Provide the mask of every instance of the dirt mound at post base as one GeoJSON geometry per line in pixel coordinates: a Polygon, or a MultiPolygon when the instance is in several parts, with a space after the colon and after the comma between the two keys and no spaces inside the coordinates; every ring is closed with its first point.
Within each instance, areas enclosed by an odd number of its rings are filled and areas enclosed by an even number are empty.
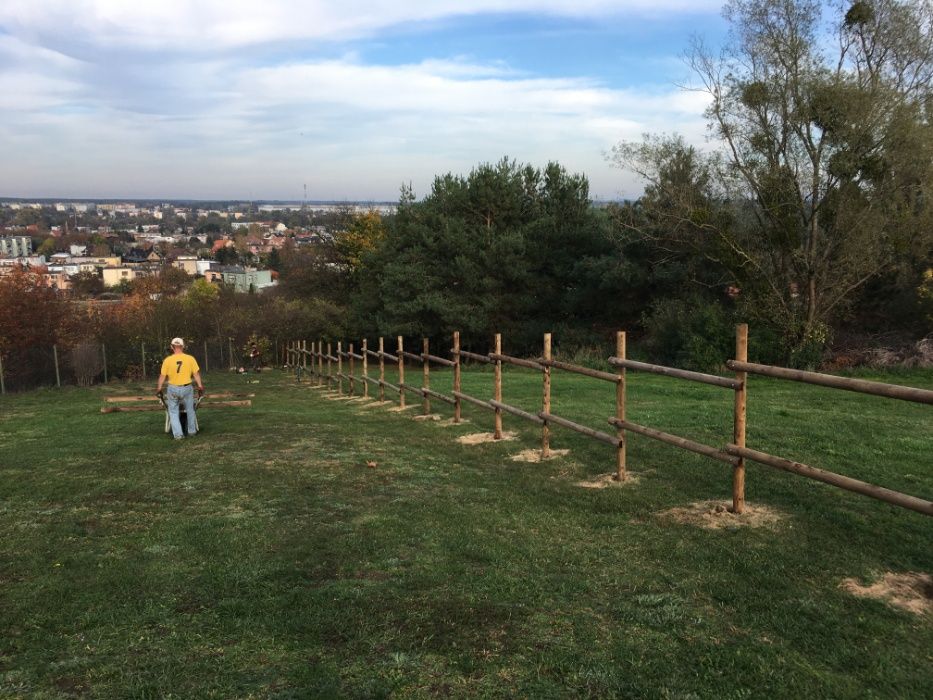
{"type": "Polygon", "coordinates": [[[513,432],[503,431],[500,439],[496,441],[494,433],[474,433],[461,436],[457,438],[457,442],[464,445],[474,445],[513,440],[516,438],[517,434],[513,432]]]}
{"type": "Polygon", "coordinates": [[[600,475],[592,479],[578,482],[575,485],[582,488],[593,489],[599,489],[628,486],[638,483],[639,479],[637,475],[631,473],[627,473],[626,478],[622,481],[617,480],[615,473],[600,475]]]}
{"type": "Polygon", "coordinates": [[[512,461],[536,463],[565,456],[570,453],[568,449],[552,449],[547,457],[543,457],[541,449],[527,449],[511,456],[512,461]]]}
{"type": "Polygon", "coordinates": [[[878,581],[864,587],[856,579],[850,578],[844,579],[839,585],[846,591],[856,596],[878,599],[896,607],[918,615],[933,613],[933,575],[915,572],[896,573],[888,572],[878,581]]]}
{"type": "Polygon", "coordinates": [[[677,507],[666,510],[658,514],[663,518],[682,524],[686,524],[708,529],[717,529],[733,527],[773,527],[785,517],[780,511],[767,506],[746,504],[743,514],[732,513],[730,503],[717,501],[704,501],[695,503],[685,507],[677,507]]]}

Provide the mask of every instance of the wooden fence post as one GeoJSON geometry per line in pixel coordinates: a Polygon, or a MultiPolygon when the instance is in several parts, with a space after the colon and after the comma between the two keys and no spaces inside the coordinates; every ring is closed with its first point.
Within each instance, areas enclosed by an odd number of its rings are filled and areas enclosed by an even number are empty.
{"type": "MultiPolygon", "coordinates": [[[[744,448],[746,439],[747,376],[747,372],[736,371],[736,381],[741,384],[735,389],[734,414],[734,430],[733,443],[740,448],[744,448]]],[[[732,511],[737,514],[743,514],[745,505],[745,458],[740,456],[733,469],[733,498],[732,511]]],[[[736,328],[736,361],[747,362],[748,336],[748,324],[739,324],[736,328]]]]}
{"type": "Polygon", "coordinates": [[[404,388],[402,385],[404,384],[404,358],[403,354],[404,350],[403,345],[403,336],[399,335],[397,338],[398,371],[399,397],[399,407],[403,410],[406,406],[404,388]]]}
{"type": "Polygon", "coordinates": [[[145,343],[141,341],[141,355],[142,363],[141,365],[142,369],[142,379],[146,381],[146,362],[145,343]]]}
{"type": "MultiPolygon", "coordinates": [[[[496,402],[502,403],[502,361],[498,358],[495,362],[494,383],[494,398],[496,402]]],[[[494,439],[498,440],[502,438],[502,411],[497,405],[495,408],[495,416],[494,439]]],[[[494,336],[494,353],[500,355],[502,351],[501,334],[497,332],[494,336]]]]}
{"type": "Polygon", "coordinates": [[[369,398],[368,364],[368,340],[364,338],[362,341],[362,355],[363,359],[362,361],[363,383],[363,398],[369,398]]]}
{"type": "Polygon", "coordinates": [[[317,345],[318,355],[317,359],[318,367],[318,382],[321,386],[325,384],[324,367],[324,348],[323,341],[320,337],[317,345]]]}
{"type": "Polygon", "coordinates": [[[330,390],[332,386],[332,345],[329,341],[326,347],[327,363],[326,367],[327,377],[327,386],[330,390]]]}
{"type": "MultiPolygon", "coordinates": [[[[422,386],[426,389],[430,389],[430,366],[428,357],[429,351],[429,341],[427,338],[423,338],[423,381],[422,386]]],[[[430,400],[428,395],[425,391],[423,394],[423,415],[427,416],[430,412],[430,400]]]]}
{"type": "Polygon", "coordinates": [[[337,341],[337,372],[338,394],[343,395],[343,377],[341,376],[343,372],[342,341],[337,341]]]}
{"type": "Polygon", "coordinates": [[[206,340],[203,342],[204,356],[203,354],[204,362],[204,371],[207,372],[209,371],[208,366],[208,344],[206,340]]]}
{"type": "Polygon", "coordinates": [[[2,358],[2,353],[0,353],[0,395],[5,394],[5,385],[3,365],[2,358]]]}
{"type": "Polygon", "coordinates": [[[234,362],[233,341],[232,337],[228,337],[229,360],[231,364],[231,368],[238,369],[239,367],[239,362],[234,362]]]}
{"type": "Polygon", "coordinates": [[[460,344],[460,334],[457,330],[453,335],[454,374],[453,379],[453,386],[455,403],[454,404],[454,423],[461,423],[461,400],[459,396],[461,392],[461,367],[460,344]]]}
{"type": "MultiPolygon", "coordinates": [[[[104,384],[108,383],[108,371],[106,351],[106,345],[102,342],[102,358],[103,364],[104,384]]],[[[0,368],[0,384],[2,384],[2,368],[0,368]]]]}
{"type": "MultiPolygon", "coordinates": [[[[617,450],[617,462],[615,480],[624,481],[627,477],[626,435],[623,428],[617,427],[617,434],[618,441],[617,450]]],[[[616,419],[625,420],[626,412],[626,370],[623,366],[617,369],[618,379],[616,386],[616,419]]],[[[620,330],[616,335],[616,356],[622,359],[626,359],[626,333],[620,330]]]]}
{"type": "Polygon", "coordinates": [[[54,363],[56,378],[56,386],[60,388],[61,386],[59,366],[58,357],[57,345],[53,345],[53,351],[54,363]]]}
{"type": "Polygon", "coordinates": [[[354,375],[355,367],[354,348],[354,344],[350,343],[348,347],[349,367],[349,393],[352,397],[355,393],[355,379],[354,375]]]}
{"type": "MultiPolygon", "coordinates": [[[[545,363],[543,366],[543,393],[542,412],[549,415],[551,411],[551,367],[545,363]]],[[[549,445],[550,431],[549,422],[545,419],[542,425],[542,447],[541,454],[542,458],[548,458],[550,455],[550,443],[549,445]]],[[[543,358],[546,362],[552,360],[552,333],[545,333],[543,337],[543,358]]]]}
{"type": "Polygon", "coordinates": [[[384,403],[385,399],[384,381],[385,379],[384,346],[384,338],[380,335],[378,344],[379,352],[379,401],[384,403]]]}

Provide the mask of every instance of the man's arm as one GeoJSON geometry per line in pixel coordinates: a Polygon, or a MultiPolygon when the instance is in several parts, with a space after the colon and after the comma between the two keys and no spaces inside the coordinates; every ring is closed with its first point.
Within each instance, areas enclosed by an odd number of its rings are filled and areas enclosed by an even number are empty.
{"type": "Polygon", "coordinates": [[[198,388],[199,392],[203,393],[204,389],[201,377],[199,371],[195,371],[193,375],[198,388]]]}
{"type": "Polygon", "coordinates": [[[157,383],[157,394],[162,392],[163,383],[167,378],[167,376],[163,374],[160,374],[157,383]]]}

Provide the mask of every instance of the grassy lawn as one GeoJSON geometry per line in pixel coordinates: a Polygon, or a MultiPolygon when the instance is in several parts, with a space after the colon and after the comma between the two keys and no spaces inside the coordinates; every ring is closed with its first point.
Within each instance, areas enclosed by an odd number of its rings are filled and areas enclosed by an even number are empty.
{"type": "MultiPolygon", "coordinates": [[[[209,390],[256,391],[253,408],[202,411],[202,435],[175,444],[163,434],[161,413],[99,414],[104,395],[153,390],[130,386],[42,391],[0,398],[0,697],[388,697],[933,697],[933,621],[841,590],[846,576],[869,582],[888,571],[933,572],[933,519],[765,467],[749,465],[747,498],[786,515],[776,527],[706,530],[658,516],[664,509],[731,495],[729,466],[633,436],[628,451],[637,484],[594,491],[575,484],[613,469],[613,449],[557,427],[551,445],[571,450],[567,456],[540,464],[514,462],[509,455],[538,445],[538,428],[506,415],[506,428],[520,433],[516,441],[465,447],[454,440],[460,434],[491,430],[492,414],[465,405],[465,425],[417,422],[405,414],[330,399],[278,371],[249,386],[236,376],[207,374],[209,390]]],[[[749,398],[748,446],[928,498],[933,496],[933,413],[925,406],[752,377],[749,398]]],[[[718,445],[731,438],[731,392],[633,373],[628,391],[630,420],[718,445]]],[[[615,405],[611,385],[555,371],[552,412],[602,430],[615,405]]],[[[525,371],[506,371],[504,401],[537,411],[541,379],[525,371]]],[[[491,397],[492,373],[473,370],[464,375],[465,392],[491,397]]],[[[933,372],[894,374],[889,380],[933,389],[933,372]]],[[[450,373],[436,372],[431,385],[449,391],[450,373]]],[[[434,402],[446,419],[450,407],[434,402]]]]}

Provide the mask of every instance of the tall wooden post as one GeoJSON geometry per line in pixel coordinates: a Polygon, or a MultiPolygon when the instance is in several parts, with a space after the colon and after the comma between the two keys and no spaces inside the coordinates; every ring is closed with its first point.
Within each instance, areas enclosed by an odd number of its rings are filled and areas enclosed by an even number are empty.
{"type": "Polygon", "coordinates": [[[53,354],[55,371],[56,379],[56,386],[60,388],[61,386],[59,365],[58,358],[57,345],[53,345],[53,354]]]}
{"type": "Polygon", "coordinates": [[[204,364],[204,371],[208,373],[208,344],[206,340],[203,343],[203,348],[204,352],[203,356],[204,364]]]}
{"type": "Polygon", "coordinates": [[[355,379],[354,375],[355,367],[354,348],[354,344],[350,343],[348,347],[349,369],[349,393],[352,397],[355,392],[355,379]]]}
{"type": "Polygon", "coordinates": [[[318,351],[318,356],[317,360],[318,366],[318,382],[321,386],[325,384],[324,367],[324,348],[323,341],[320,337],[317,345],[318,351]]]}
{"type": "MultiPolygon", "coordinates": [[[[500,403],[502,402],[502,361],[497,359],[495,362],[494,385],[494,400],[500,403]]],[[[496,406],[495,411],[495,416],[494,439],[498,440],[502,438],[502,410],[496,406]]],[[[501,333],[494,334],[494,354],[501,354],[502,350],[501,333]]]]}
{"type": "Polygon", "coordinates": [[[310,346],[309,364],[310,368],[310,373],[313,377],[317,378],[316,344],[315,341],[311,341],[310,346]]]}
{"type": "MultiPolygon", "coordinates": [[[[551,413],[551,369],[549,365],[544,364],[543,369],[543,392],[542,411],[547,414],[551,413]]],[[[550,456],[550,429],[548,421],[546,419],[542,426],[542,458],[546,458],[550,456]]],[[[543,359],[549,362],[552,358],[552,337],[551,333],[545,333],[543,337],[543,359]]]]}
{"type": "MultiPolygon", "coordinates": [[[[734,412],[734,428],[733,443],[740,448],[744,448],[746,443],[747,376],[746,372],[737,372],[736,379],[739,384],[735,391],[734,412]]],[[[733,469],[733,498],[732,511],[737,514],[743,513],[745,505],[745,459],[740,457],[733,469]]],[[[747,362],[748,356],[748,324],[739,324],[736,328],[736,360],[740,362],[747,362]]]]}
{"type": "MultiPolygon", "coordinates": [[[[106,345],[102,343],[102,357],[103,367],[104,383],[107,384],[108,382],[108,368],[106,352],[106,345]]],[[[0,368],[0,384],[2,384],[2,368],[0,368]]]]}
{"type": "MultiPolygon", "coordinates": [[[[615,480],[624,481],[627,477],[626,433],[620,426],[617,430],[618,443],[617,448],[617,462],[615,480]]],[[[626,370],[623,366],[617,369],[618,377],[616,388],[616,419],[625,420],[626,412],[626,370]]],[[[622,359],[626,359],[626,332],[619,331],[616,335],[616,356],[622,359]]]]}
{"type": "MultiPolygon", "coordinates": [[[[429,351],[429,341],[427,338],[423,338],[423,381],[422,386],[426,389],[430,389],[430,365],[428,357],[429,351]]],[[[427,416],[430,412],[430,399],[427,393],[423,393],[423,415],[427,416]]]]}
{"type": "Polygon", "coordinates": [[[385,390],[384,386],[385,376],[384,339],[381,335],[378,342],[379,362],[379,402],[385,402],[385,390]]]}
{"type": "Polygon", "coordinates": [[[142,379],[146,381],[146,362],[145,343],[141,341],[141,355],[142,365],[141,363],[142,371],[142,379]]]}
{"type": "Polygon", "coordinates": [[[399,395],[399,408],[404,409],[406,405],[405,395],[403,386],[404,382],[404,375],[403,336],[399,335],[397,338],[397,348],[399,395]]]}
{"type": "Polygon", "coordinates": [[[235,358],[233,348],[233,341],[232,337],[228,337],[229,360],[233,369],[239,369],[239,362],[235,361],[235,358]]]}
{"type": "Polygon", "coordinates": [[[363,397],[368,399],[369,395],[368,366],[368,340],[364,338],[362,341],[362,361],[363,383],[363,397]]]}
{"type": "Polygon", "coordinates": [[[0,353],[0,395],[5,394],[5,384],[3,366],[2,357],[2,353],[0,353]]]}
{"type": "Polygon", "coordinates": [[[332,345],[329,341],[327,344],[327,384],[329,390],[332,386],[332,345]]]}
{"type": "Polygon", "coordinates": [[[343,373],[343,358],[342,341],[337,341],[337,372],[338,394],[343,394],[343,377],[341,376],[343,373]]]}
{"type": "Polygon", "coordinates": [[[308,362],[309,362],[308,358],[307,349],[307,340],[302,340],[302,355],[303,367],[306,373],[307,372],[308,362]]]}
{"type": "Polygon", "coordinates": [[[460,344],[460,333],[457,331],[453,333],[453,348],[452,352],[455,364],[454,365],[453,385],[454,395],[454,423],[461,423],[461,400],[458,395],[461,391],[461,367],[460,344]]]}

